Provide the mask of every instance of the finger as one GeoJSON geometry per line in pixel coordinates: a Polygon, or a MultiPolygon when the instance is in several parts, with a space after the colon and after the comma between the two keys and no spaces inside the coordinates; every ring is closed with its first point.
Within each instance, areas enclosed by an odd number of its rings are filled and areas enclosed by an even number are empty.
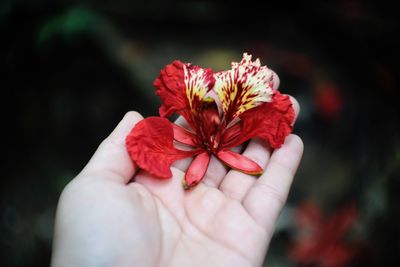
{"type": "Polygon", "coordinates": [[[282,147],[274,151],[271,156],[264,173],[254,184],[250,189],[243,200],[243,205],[248,212],[258,224],[264,227],[268,232],[272,234],[275,222],[285,202],[296,171],[301,159],[303,151],[303,144],[301,139],[297,136],[292,134],[286,138],[286,140],[282,147]]]}
{"type": "MultiPolygon", "coordinates": [[[[208,186],[216,188],[218,188],[226,175],[229,169],[229,168],[218,159],[216,157],[212,156],[206,173],[204,177],[202,182],[208,186]]],[[[232,151],[234,151],[241,154],[243,146],[237,146],[232,149],[232,151]]]]}
{"type": "Polygon", "coordinates": [[[136,176],[135,174],[135,183],[131,183],[130,185],[140,184],[144,186],[152,195],[156,196],[158,200],[161,200],[163,205],[171,212],[178,221],[182,222],[184,219],[186,210],[182,208],[184,201],[184,193],[185,191],[182,185],[182,181],[184,176],[183,172],[177,168],[171,167],[172,177],[169,179],[161,179],[141,169],[136,176]]]}
{"type": "MultiPolygon", "coordinates": [[[[220,187],[221,191],[231,198],[240,201],[245,197],[248,191],[253,185],[256,181],[256,177],[252,175],[248,175],[235,170],[231,170],[225,177],[222,181],[220,187]]],[[[263,140],[253,139],[242,154],[258,163],[264,170],[269,160],[272,149],[263,140]]],[[[293,105],[295,113],[295,121],[300,111],[300,107],[296,99],[290,96],[289,96],[293,105]]]]}
{"type": "MultiPolygon", "coordinates": [[[[226,175],[229,169],[229,168],[213,155],[212,155],[206,172],[202,181],[205,185],[216,188],[218,188],[226,175]]],[[[191,163],[194,158],[187,158],[175,162],[172,166],[182,171],[182,172],[186,172],[191,163]]],[[[242,146],[239,146],[232,149],[232,151],[239,153],[242,151],[242,146]]]]}
{"type": "Polygon", "coordinates": [[[278,75],[273,71],[273,78],[272,83],[273,81],[273,86],[272,86],[274,90],[278,90],[280,83],[280,79],[278,75]]]}
{"type": "MultiPolygon", "coordinates": [[[[230,170],[227,174],[223,179],[219,188],[225,195],[233,199],[235,199],[241,202],[248,190],[254,183],[256,180],[256,176],[247,174],[234,170],[230,170]]],[[[243,155],[251,159],[260,165],[264,169],[269,159],[271,150],[270,146],[263,141],[259,139],[254,139],[249,142],[247,147],[243,153],[243,155]]]]}
{"type": "Polygon", "coordinates": [[[293,96],[289,95],[288,95],[292,103],[292,106],[294,110],[295,116],[293,123],[294,124],[296,122],[297,118],[300,113],[300,106],[298,102],[293,96]]]}
{"type": "Polygon", "coordinates": [[[78,177],[85,177],[108,178],[115,179],[124,183],[128,183],[138,168],[130,158],[125,145],[125,139],[136,123],[144,118],[139,113],[131,111],[127,113],[111,134],[102,142],[93,156],[78,177]]]}

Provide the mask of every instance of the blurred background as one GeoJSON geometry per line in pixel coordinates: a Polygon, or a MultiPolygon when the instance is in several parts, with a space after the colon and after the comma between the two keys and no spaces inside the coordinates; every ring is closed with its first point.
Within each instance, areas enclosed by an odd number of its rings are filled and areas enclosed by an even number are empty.
{"type": "Polygon", "coordinates": [[[54,215],[58,198],[63,188],[84,166],[98,145],[111,131],[127,111],[136,110],[147,116],[156,114],[160,103],[151,84],[162,67],[176,59],[219,70],[230,68],[230,61],[240,61],[243,52],[248,52],[278,73],[281,80],[280,91],[296,96],[302,109],[294,130],[305,142],[305,154],[266,258],[265,266],[321,266],[328,267],[351,266],[399,266],[400,231],[400,144],[398,91],[399,85],[399,35],[398,10],[383,1],[291,1],[260,3],[249,1],[225,4],[215,1],[129,1],[125,0],[99,1],[1,0],[0,5],[0,62],[1,114],[3,125],[1,194],[0,199],[0,266],[48,266],[50,258],[54,215]]]}

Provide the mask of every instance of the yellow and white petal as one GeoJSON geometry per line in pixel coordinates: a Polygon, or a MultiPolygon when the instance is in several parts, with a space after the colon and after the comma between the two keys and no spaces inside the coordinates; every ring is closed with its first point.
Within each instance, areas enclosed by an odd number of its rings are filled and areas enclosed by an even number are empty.
{"type": "Polygon", "coordinates": [[[236,62],[232,63],[232,68],[231,70],[219,72],[214,75],[216,80],[215,83],[214,90],[221,102],[223,111],[228,121],[240,115],[247,110],[251,109],[258,106],[263,103],[272,101],[273,89],[273,72],[266,66],[261,66],[259,59],[252,61],[251,59],[251,55],[244,53],[243,58],[239,63],[236,62]]]}
{"type": "Polygon", "coordinates": [[[184,64],[184,81],[186,88],[186,94],[189,104],[190,110],[194,111],[201,106],[203,99],[207,93],[214,85],[215,80],[213,76],[213,73],[211,69],[204,69],[197,66],[192,65],[188,64],[184,64]]]}

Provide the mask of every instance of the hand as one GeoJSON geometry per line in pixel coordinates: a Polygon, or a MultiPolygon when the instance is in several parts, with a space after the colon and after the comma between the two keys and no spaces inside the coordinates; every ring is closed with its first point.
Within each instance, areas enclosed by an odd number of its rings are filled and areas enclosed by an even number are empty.
{"type": "MultiPolygon", "coordinates": [[[[272,152],[268,146],[259,140],[252,140],[243,153],[265,168],[265,173],[258,178],[231,170],[229,171],[213,157],[203,182],[188,192],[182,188],[182,180],[188,165],[188,161],[181,161],[172,166],[173,178],[164,180],[160,180],[137,168],[128,156],[125,146],[125,138],[135,123],[143,119],[138,113],[129,112],[108,138],[104,140],[90,161],[80,174],[67,185],[60,198],[56,217],[52,261],[52,267],[67,266],[239,266],[261,266],[273,233],[275,222],[286,200],[289,189],[303,151],[303,146],[300,138],[294,135],[288,136],[284,145],[279,149],[272,152]]],[[[295,108],[298,112],[298,105],[295,101],[295,108]]]]}

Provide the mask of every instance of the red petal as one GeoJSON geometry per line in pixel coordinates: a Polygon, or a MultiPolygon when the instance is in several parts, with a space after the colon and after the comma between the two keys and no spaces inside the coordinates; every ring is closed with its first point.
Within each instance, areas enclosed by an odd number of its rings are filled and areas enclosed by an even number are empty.
{"type": "Polygon", "coordinates": [[[222,141],[224,149],[225,148],[231,148],[235,146],[241,144],[237,142],[237,141],[242,138],[242,123],[236,123],[225,131],[223,135],[223,141],[222,141]]]}
{"type": "Polygon", "coordinates": [[[352,247],[345,244],[336,243],[328,243],[327,247],[321,254],[320,262],[322,266],[331,267],[338,267],[349,266],[348,263],[354,258],[355,254],[355,249],[352,247]]]}
{"type": "Polygon", "coordinates": [[[219,116],[217,104],[215,102],[212,98],[207,98],[202,104],[200,108],[199,106],[198,113],[193,117],[195,120],[195,125],[192,126],[202,139],[209,141],[216,138],[220,138],[218,133],[221,126],[220,116],[219,116]]]}
{"type": "Polygon", "coordinates": [[[184,151],[176,149],[173,145],[173,130],[172,123],[167,120],[168,119],[157,117],[149,117],[136,124],[126,139],[126,143],[127,149],[131,158],[141,168],[160,178],[168,178],[172,176],[170,168],[171,164],[176,160],[192,156],[196,152],[192,151],[184,151]]]}
{"type": "Polygon", "coordinates": [[[180,110],[186,109],[188,104],[186,94],[186,87],[184,81],[184,64],[176,59],[172,64],[167,65],[164,69],[161,70],[160,75],[156,79],[153,84],[157,89],[156,93],[161,99],[163,103],[159,110],[160,116],[164,117],[168,117],[174,113],[180,110]]]}
{"type": "Polygon", "coordinates": [[[341,92],[339,88],[333,84],[323,84],[317,87],[315,98],[316,107],[320,114],[327,119],[334,119],[338,117],[343,109],[343,98],[341,92]]]}
{"type": "Polygon", "coordinates": [[[327,227],[327,231],[332,237],[337,239],[341,239],[353,224],[355,221],[357,217],[357,211],[356,207],[354,203],[350,203],[337,212],[331,217],[329,222],[326,227],[327,227]]]}
{"type": "Polygon", "coordinates": [[[200,182],[203,178],[207,170],[210,159],[210,155],[208,152],[204,152],[195,157],[195,158],[190,165],[186,173],[185,178],[183,182],[184,183],[183,185],[185,189],[188,189],[194,186],[200,182]]]}
{"type": "Polygon", "coordinates": [[[265,140],[270,144],[272,148],[279,148],[284,142],[287,135],[291,133],[295,114],[289,96],[283,95],[276,91],[273,97],[273,101],[269,103],[265,103],[260,106],[245,112],[240,116],[242,125],[242,131],[241,136],[234,141],[229,142],[229,146],[223,146],[227,148],[238,145],[254,137],[259,137],[265,140]]]}
{"type": "Polygon", "coordinates": [[[198,106],[202,104],[203,99],[209,90],[213,87],[215,80],[211,69],[205,69],[189,64],[185,64],[177,60],[168,65],[161,71],[159,76],[155,80],[154,85],[157,89],[156,93],[161,99],[163,103],[159,110],[160,116],[167,117],[176,112],[185,117],[188,122],[191,123],[190,112],[196,111],[198,106]]]}
{"type": "Polygon", "coordinates": [[[313,240],[308,240],[304,240],[296,241],[290,249],[289,254],[289,256],[295,260],[295,261],[304,265],[309,265],[313,263],[317,263],[320,261],[321,255],[324,249],[322,246],[322,249],[320,245],[313,240]]]}
{"type": "Polygon", "coordinates": [[[263,170],[257,163],[243,155],[233,152],[229,150],[224,150],[217,153],[217,157],[226,164],[230,167],[236,170],[249,174],[257,175],[263,173],[263,170]]]}
{"type": "Polygon", "coordinates": [[[197,146],[197,136],[193,133],[175,124],[173,124],[174,139],[184,144],[192,146],[197,146]]]}
{"type": "Polygon", "coordinates": [[[325,222],[324,223],[323,215],[321,212],[320,208],[317,206],[315,202],[307,201],[305,201],[298,206],[296,212],[296,223],[299,227],[304,228],[308,228],[306,227],[317,229],[322,228],[325,222]]]}

